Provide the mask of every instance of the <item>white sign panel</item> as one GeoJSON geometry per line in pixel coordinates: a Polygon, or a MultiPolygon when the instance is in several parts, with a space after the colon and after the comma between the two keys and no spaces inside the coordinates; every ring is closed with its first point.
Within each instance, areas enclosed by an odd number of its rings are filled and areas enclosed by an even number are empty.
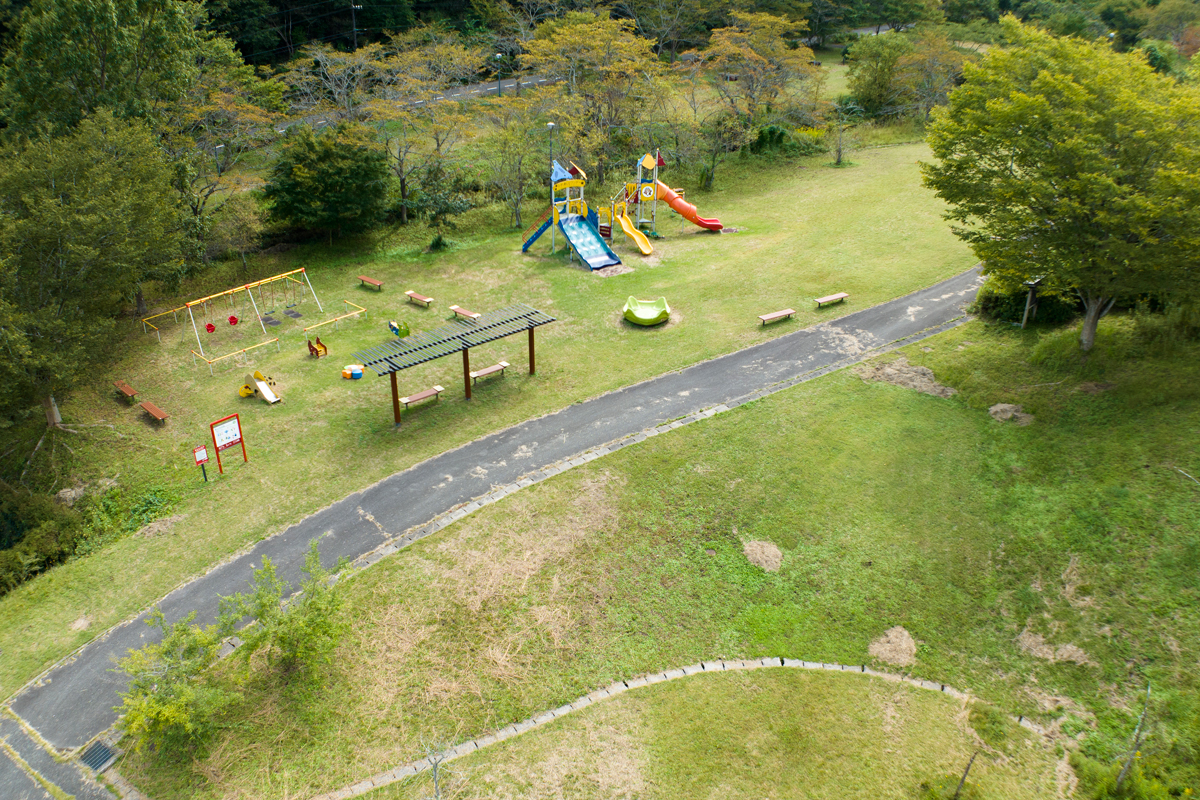
{"type": "Polygon", "coordinates": [[[212,427],[213,436],[216,444],[217,450],[223,450],[241,442],[241,433],[238,417],[234,417],[217,424],[212,427]]]}

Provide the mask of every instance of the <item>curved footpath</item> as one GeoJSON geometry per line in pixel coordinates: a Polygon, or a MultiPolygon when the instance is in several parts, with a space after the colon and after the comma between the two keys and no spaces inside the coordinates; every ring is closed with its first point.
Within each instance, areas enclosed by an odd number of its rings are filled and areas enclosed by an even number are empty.
{"type": "MultiPolygon", "coordinates": [[[[298,584],[309,541],[319,539],[323,563],[332,564],[342,556],[365,566],[512,492],[625,445],[729,409],[959,324],[965,305],[973,299],[981,281],[977,267],[924,290],[588,400],[485,437],[429,459],[327,507],[174,590],[157,604],[171,623],[194,611],[202,624],[215,620],[220,597],[247,590],[252,569],[269,556],[282,579],[298,584]]],[[[125,676],[111,670],[115,659],[147,642],[146,612],[106,632],[26,685],[5,704],[19,717],[31,738],[68,755],[111,727],[117,718],[113,708],[126,684],[125,676]]],[[[29,774],[0,746],[0,797],[25,796],[14,788],[25,785],[29,774]]]]}
{"type": "MultiPolygon", "coordinates": [[[[758,659],[709,661],[617,682],[578,698],[559,707],[456,746],[377,774],[340,789],[315,796],[311,800],[344,800],[363,795],[377,788],[418,775],[432,768],[435,763],[441,764],[460,758],[476,751],[515,737],[596,703],[642,687],[704,673],[753,670],[768,668],[785,668],[842,672],[861,674],[895,683],[905,683],[921,689],[940,692],[963,701],[970,700],[970,695],[947,685],[914,678],[908,675],[875,670],[862,665],[846,665],[835,663],[814,662],[778,657],[768,657],[758,659]]],[[[1013,720],[1034,733],[1044,733],[1042,728],[1023,716],[1013,720]]]]}

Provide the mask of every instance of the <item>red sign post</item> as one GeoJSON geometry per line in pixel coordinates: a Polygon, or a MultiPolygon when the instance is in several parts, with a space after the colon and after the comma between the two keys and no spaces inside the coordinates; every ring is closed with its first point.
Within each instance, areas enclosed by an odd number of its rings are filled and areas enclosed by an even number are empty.
{"type": "Polygon", "coordinates": [[[210,432],[212,436],[220,473],[223,474],[223,468],[220,451],[240,444],[242,449],[244,464],[248,460],[238,414],[233,414],[210,424],[210,432]]]}
{"type": "Polygon", "coordinates": [[[194,448],[193,453],[196,465],[200,466],[205,482],[207,482],[207,478],[205,465],[209,460],[207,453],[207,445],[200,445],[194,448]]]}

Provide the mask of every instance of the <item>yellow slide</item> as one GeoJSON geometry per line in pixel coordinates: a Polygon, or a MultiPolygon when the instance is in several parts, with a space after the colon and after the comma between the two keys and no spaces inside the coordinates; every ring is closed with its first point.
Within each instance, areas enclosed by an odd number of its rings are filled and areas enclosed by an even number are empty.
{"type": "Polygon", "coordinates": [[[652,255],[653,249],[647,237],[639,230],[635,226],[630,218],[626,214],[622,214],[618,219],[621,226],[626,235],[633,240],[643,255],[652,255]]]}

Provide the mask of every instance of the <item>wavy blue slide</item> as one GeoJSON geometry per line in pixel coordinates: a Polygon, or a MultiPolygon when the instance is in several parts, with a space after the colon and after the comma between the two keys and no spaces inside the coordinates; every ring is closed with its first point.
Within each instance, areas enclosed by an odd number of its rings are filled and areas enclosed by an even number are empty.
{"type": "Polygon", "coordinates": [[[595,228],[591,227],[581,215],[560,215],[560,227],[570,244],[584,263],[594,270],[622,262],[608,246],[595,228]]]}

